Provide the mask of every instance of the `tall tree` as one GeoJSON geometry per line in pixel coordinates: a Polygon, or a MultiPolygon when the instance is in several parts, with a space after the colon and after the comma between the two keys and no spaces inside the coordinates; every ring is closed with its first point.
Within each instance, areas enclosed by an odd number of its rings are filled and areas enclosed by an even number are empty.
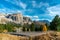
{"type": "Polygon", "coordinates": [[[30,27],[31,31],[35,31],[35,27],[33,22],[30,27]]]}
{"type": "Polygon", "coordinates": [[[59,23],[59,15],[56,15],[55,17],[50,24],[50,29],[53,30],[57,30],[57,27],[59,23]]]}

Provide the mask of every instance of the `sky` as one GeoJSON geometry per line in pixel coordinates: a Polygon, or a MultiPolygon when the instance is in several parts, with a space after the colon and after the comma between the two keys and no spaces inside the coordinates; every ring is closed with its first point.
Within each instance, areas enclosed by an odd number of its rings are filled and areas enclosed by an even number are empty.
{"type": "Polygon", "coordinates": [[[55,16],[56,15],[60,15],[60,0],[0,0],[0,13],[4,13],[8,14],[17,13],[19,12],[23,14],[23,16],[25,16],[29,17],[33,20],[37,20],[35,21],[42,20],[47,20],[52,21],[55,16]]]}

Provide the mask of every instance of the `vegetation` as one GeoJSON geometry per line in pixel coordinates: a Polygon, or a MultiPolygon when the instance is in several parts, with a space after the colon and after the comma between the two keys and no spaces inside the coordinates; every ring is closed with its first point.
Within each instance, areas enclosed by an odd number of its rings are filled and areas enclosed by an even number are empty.
{"type": "Polygon", "coordinates": [[[59,18],[58,20],[59,16],[57,14],[50,24],[50,29],[53,30],[57,30],[57,26],[59,25],[57,25],[58,23],[59,18]]]}
{"type": "Polygon", "coordinates": [[[15,32],[15,28],[17,28],[21,27],[21,25],[13,23],[9,23],[5,24],[0,24],[0,32],[6,32],[4,31],[9,32],[15,32]]]}
{"type": "Polygon", "coordinates": [[[56,31],[60,29],[60,19],[58,15],[57,14],[50,24],[50,30],[52,30],[56,31]]]}
{"type": "Polygon", "coordinates": [[[24,24],[23,29],[21,30],[26,31],[47,31],[47,26],[45,25],[38,25],[40,24],[37,25],[33,23],[31,24],[24,24]]]}
{"type": "Polygon", "coordinates": [[[22,30],[25,31],[26,31],[25,28],[24,26],[22,30]]]}
{"type": "Polygon", "coordinates": [[[52,21],[52,23],[51,21],[49,27],[47,24],[41,25],[40,24],[36,25],[37,24],[33,23],[30,25],[28,24],[24,25],[23,29],[25,30],[23,31],[45,31],[49,30],[56,31],[60,31],[60,19],[59,15],[56,15],[52,21]]]}
{"type": "Polygon", "coordinates": [[[43,31],[47,31],[47,29],[46,25],[43,25],[43,31]]]}
{"type": "Polygon", "coordinates": [[[10,22],[6,24],[0,24],[0,32],[15,32],[16,30],[16,28],[18,28],[22,27],[23,29],[21,30],[26,31],[45,31],[49,30],[60,31],[60,19],[58,15],[57,14],[50,24],[50,26],[46,25],[48,24],[41,25],[37,23],[36,25],[34,22],[32,24],[28,24],[28,23],[23,25],[23,27],[19,24],[12,23],[10,22]]]}
{"type": "Polygon", "coordinates": [[[30,27],[31,32],[32,31],[35,31],[35,27],[33,22],[30,27]]]}
{"type": "Polygon", "coordinates": [[[30,25],[28,24],[24,25],[23,30],[26,31],[30,31],[28,30],[33,31],[44,31],[51,30],[56,31],[60,31],[60,19],[59,15],[56,15],[52,21],[52,23],[51,21],[49,27],[47,24],[41,25],[40,24],[36,25],[37,24],[33,23],[30,25]]]}
{"type": "Polygon", "coordinates": [[[43,27],[43,25],[37,25],[37,27],[35,27],[35,31],[42,31],[43,27]]]}

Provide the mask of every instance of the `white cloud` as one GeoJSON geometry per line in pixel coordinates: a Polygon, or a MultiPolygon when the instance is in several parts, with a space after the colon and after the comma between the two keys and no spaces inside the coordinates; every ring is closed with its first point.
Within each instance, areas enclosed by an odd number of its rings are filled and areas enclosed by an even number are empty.
{"type": "Polygon", "coordinates": [[[34,21],[39,21],[41,19],[32,19],[33,21],[36,20],[34,21]]]}
{"type": "Polygon", "coordinates": [[[53,21],[49,19],[41,19],[37,18],[39,19],[31,19],[36,21],[43,20],[48,20],[49,22],[53,21]]]}
{"type": "Polygon", "coordinates": [[[24,15],[26,17],[30,17],[32,19],[38,19],[40,17],[36,16],[24,15]]]}
{"type": "Polygon", "coordinates": [[[37,18],[39,19],[32,19],[33,21],[36,20],[34,21],[44,20],[48,20],[49,22],[53,21],[49,19],[41,19],[37,18]]]}
{"type": "Polygon", "coordinates": [[[36,7],[37,3],[36,5],[36,1],[32,1],[32,6],[35,7],[36,7]]]}
{"type": "Polygon", "coordinates": [[[43,6],[48,7],[49,7],[49,3],[46,3],[40,2],[38,6],[39,8],[43,6]]]}
{"type": "Polygon", "coordinates": [[[18,1],[15,0],[4,0],[13,4],[18,4],[16,2],[18,1]]]}
{"type": "Polygon", "coordinates": [[[20,10],[12,10],[8,8],[7,8],[3,7],[5,8],[0,8],[0,13],[6,13],[10,14],[15,13],[22,13],[22,11],[20,10]]]}
{"type": "Polygon", "coordinates": [[[25,9],[23,10],[22,11],[26,12],[24,11],[33,12],[33,10],[31,9],[25,9]]]}
{"type": "Polygon", "coordinates": [[[27,5],[25,3],[21,2],[20,1],[20,6],[24,9],[25,9],[27,5]]]}
{"type": "Polygon", "coordinates": [[[37,16],[32,16],[35,18],[40,18],[37,16]]]}
{"type": "Polygon", "coordinates": [[[23,16],[27,17],[32,18],[32,16],[26,15],[23,16]]]}
{"type": "Polygon", "coordinates": [[[0,9],[0,11],[5,11],[5,9],[0,9]]]}
{"type": "Polygon", "coordinates": [[[45,3],[41,2],[39,4],[35,1],[32,1],[32,6],[37,8],[41,8],[42,6],[49,7],[49,3],[45,3]]]}
{"type": "Polygon", "coordinates": [[[26,11],[32,12],[34,10],[30,9],[26,9],[26,11]]]}
{"type": "MultiPolygon", "coordinates": [[[[0,9],[0,13],[13,13],[17,11],[18,10],[13,8],[11,9],[6,7],[2,4],[0,4],[1,8],[0,9]]],[[[6,0],[4,1],[8,1],[10,0],[6,0]]]]}
{"type": "Polygon", "coordinates": [[[48,11],[50,16],[60,15],[60,5],[58,5],[51,7],[47,8],[48,11]]]}
{"type": "Polygon", "coordinates": [[[6,1],[16,5],[20,6],[24,9],[25,9],[27,5],[19,0],[4,0],[6,1]]]}
{"type": "Polygon", "coordinates": [[[22,13],[22,11],[18,10],[15,12],[22,13]]]}

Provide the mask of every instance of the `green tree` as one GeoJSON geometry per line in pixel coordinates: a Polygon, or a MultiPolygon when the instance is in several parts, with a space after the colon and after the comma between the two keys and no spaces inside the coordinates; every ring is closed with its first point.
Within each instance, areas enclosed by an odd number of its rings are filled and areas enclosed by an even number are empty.
{"type": "Polygon", "coordinates": [[[13,28],[14,26],[12,24],[8,23],[9,24],[5,24],[5,29],[9,31],[7,32],[13,32],[13,28]]]}
{"type": "Polygon", "coordinates": [[[23,27],[22,31],[25,31],[25,27],[23,27]]]}
{"type": "Polygon", "coordinates": [[[33,22],[30,26],[30,30],[33,31],[35,31],[35,27],[33,22]]]}
{"type": "Polygon", "coordinates": [[[59,21],[58,23],[57,30],[58,31],[60,31],[60,18],[59,18],[58,22],[59,21]]]}
{"type": "Polygon", "coordinates": [[[57,27],[59,23],[59,15],[56,15],[55,17],[50,24],[50,28],[51,30],[55,30],[56,32],[57,28],[57,27]]]}
{"type": "Polygon", "coordinates": [[[4,28],[4,25],[2,24],[0,24],[0,32],[3,32],[4,28]]]}
{"type": "Polygon", "coordinates": [[[26,31],[27,24],[24,24],[22,28],[22,31],[26,31]]]}
{"type": "Polygon", "coordinates": [[[42,31],[43,31],[42,28],[43,30],[43,25],[40,25],[40,26],[39,30],[42,31]]]}

